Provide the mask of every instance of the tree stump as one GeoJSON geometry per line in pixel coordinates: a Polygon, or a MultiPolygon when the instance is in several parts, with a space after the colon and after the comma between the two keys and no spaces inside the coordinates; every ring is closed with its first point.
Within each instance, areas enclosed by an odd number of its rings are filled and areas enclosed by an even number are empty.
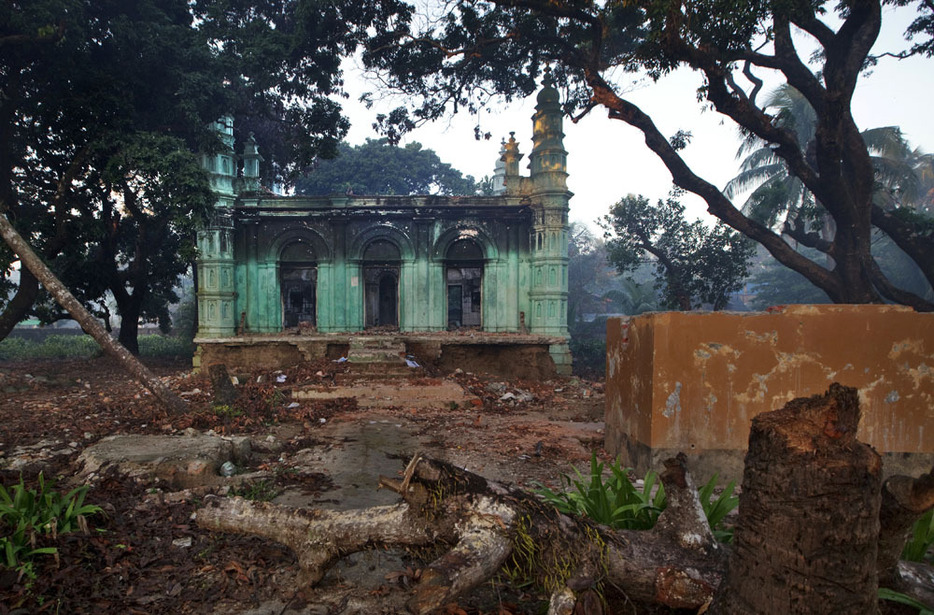
{"type": "Polygon", "coordinates": [[[208,366],[208,373],[212,385],[213,395],[213,403],[217,406],[231,406],[236,402],[239,397],[239,393],[232,383],[225,364],[215,363],[208,366]]]}
{"type": "Polygon", "coordinates": [[[553,604],[556,613],[565,613],[567,603],[583,610],[596,599],[593,589],[608,583],[635,601],[695,610],[709,602],[725,571],[726,553],[714,540],[701,510],[693,483],[685,473],[683,456],[669,462],[662,478],[671,501],[654,531],[615,531],[582,519],[569,517],[530,494],[504,484],[493,482],[444,462],[415,455],[402,481],[383,477],[381,485],[401,494],[403,501],[393,506],[339,512],[294,508],[245,501],[240,498],[206,498],[206,506],[197,512],[197,525],[213,530],[244,532],[272,539],[295,551],[306,583],[316,584],[333,563],[345,554],[381,545],[447,545],[449,550],[426,566],[406,599],[409,612],[421,614],[431,613],[505,569],[554,595],[553,604]]]}
{"type": "Polygon", "coordinates": [[[733,614],[848,613],[873,613],[877,611],[877,554],[880,525],[881,458],[872,448],[855,440],[860,411],[857,390],[834,383],[825,395],[793,400],[782,408],[753,418],[744,470],[739,519],[727,576],[709,612],[733,614]]]}

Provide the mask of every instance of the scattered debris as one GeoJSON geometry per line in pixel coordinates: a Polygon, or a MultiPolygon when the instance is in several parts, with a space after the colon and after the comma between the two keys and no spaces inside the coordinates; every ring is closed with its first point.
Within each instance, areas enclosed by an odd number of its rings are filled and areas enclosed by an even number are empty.
{"type": "MultiPolygon", "coordinates": [[[[291,599],[281,595],[281,587],[297,587],[295,556],[273,545],[259,547],[251,539],[237,536],[211,537],[191,523],[196,502],[211,493],[259,494],[283,491],[280,497],[340,502],[354,481],[366,492],[373,489],[363,478],[342,478],[332,487],[328,481],[367,420],[392,445],[441,453],[455,465],[522,485],[535,481],[552,486],[571,463],[581,466],[602,443],[602,387],[580,380],[492,381],[462,370],[444,379],[429,364],[390,384],[363,380],[349,372],[346,359],[323,359],[277,372],[237,373],[237,400],[228,407],[216,407],[208,374],[191,374],[186,364],[155,366],[156,375],[187,398],[192,412],[169,417],[135,384],[128,384],[108,359],[4,367],[2,384],[24,388],[3,395],[0,476],[5,486],[18,479],[20,467],[29,482],[43,469],[47,476],[72,476],[77,458],[108,436],[160,436],[174,442],[204,439],[245,442],[250,452],[242,457],[229,453],[216,460],[178,459],[162,444],[158,471],[116,472],[117,464],[104,464],[94,473],[89,502],[103,506],[108,516],[91,519],[91,527],[106,531],[60,545],[61,566],[41,569],[32,589],[0,582],[0,604],[20,604],[28,612],[40,611],[31,596],[44,596],[64,612],[142,612],[241,613],[257,600],[266,607],[278,599],[280,613],[291,599]],[[308,389],[335,391],[342,387],[357,397],[300,400],[294,393],[308,389]],[[418,405],[419,388],[458,394],[439,403],[418,405]],[[23,373],[49,377],[47,384],[24,380],[23,373]],[[370,392],[378,393],[364,412],[362,398],[370,392]],[[237,470],[231,477],[221,475],[227,461],[237,470]],[[313,471],[306,465],[313,456],[322,457],[313,471]],[[43,430],[34,428],[40,416],[43,430]],[[388,384],[396,390],[376,388],[388,384]]],[[[346,581],[333,583],[333,599],[316,593],[314,600],[334,612],[355,587],[346,581]]],[[[367,444],[374,466],[391,473],[383,453],[392,447],[367,444]]],[[[410,554],[402,554],[397,570],[417,570],[423,565],[410,554]]],[[[372,586],[391,593],[404,591],[382,579],[385,569],[372,586]]],[[[465,606],[466,613],[496,612],[495,607],[465,606]]],[[[304,594],[290,603],[296,612],[309,598],[304,594]]],[[[531,606],[499,612],[530,613],[531,606]]]]}

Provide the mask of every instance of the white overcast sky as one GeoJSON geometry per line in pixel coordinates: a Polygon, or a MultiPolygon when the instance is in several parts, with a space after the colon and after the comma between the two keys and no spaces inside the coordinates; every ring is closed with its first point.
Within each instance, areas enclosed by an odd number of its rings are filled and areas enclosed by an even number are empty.
{"type": "MultiPolygon", "coordinates": [[[[671,187],[671,175],[645,145],[640,133],[622,122],[609,119],[599,107],[576,125],[565,119],[565,147],[568,152],[569,188],[575,195],[571,202],[571,220],[591,223],[606,213],[611,205],[629,193],[642,194],[653,200],[666,197],[671,187]]],[[[692,132],[694,138],[683,154],[696,173],[722,188],[739,170],[735,156],[739,143],[734,123],[711,110],[703,113],[694,93],[701,82],[700,75],[683,70],[654,83],[648,82],[632,90],[627,97],[651,115],[663,133],[670,136],[680,129],[692,132]]],[[[912,146],[930,152],[934,146],[934,78],[934,59],[913,58],[904,61],[884,57],[870,75],[861,78],[852,109],[860,129],[892,125],[900,126],[912,146]]],[[[514,130],[522,152],[527,156],[531,149],[531,116],[534,111],[534,97],[476,116],[463,113],[416,130],[403,142],[417,141],[436,151],[443,161],[478,179],[492,174],[501,140],[514,130]],[[494,135],[490,141],[474,140],[474,127],[479,122],[482,131],[494,135]]],[[[346,80],[352,99],[344,102],[353,124],[348,140],[355,145],[375,136],[370,124],[377,110],[367,110],[354,101],[360,92],[375,89],[358,73],[347,71],[346,80]]],[[[882,31],[873,53],[906,49],[903,32],[915,14],[913,10],[885,10],[882,31]]],[[[704,203],[695,197],[683,199],[695,216],[706,216],[704,203]]],[[[385,109],[397,106],[387,102],[385,109]]]]}

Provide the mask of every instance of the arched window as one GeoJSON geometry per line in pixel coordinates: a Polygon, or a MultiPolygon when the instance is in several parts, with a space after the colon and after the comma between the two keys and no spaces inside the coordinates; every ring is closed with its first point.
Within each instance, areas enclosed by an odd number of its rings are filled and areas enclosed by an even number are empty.
{"type": "Polygon", "coordinates": [[[401,257],[399,249],[393,242],[382,239],[377,239],[369,244],[364,251],[364,261],[371,262],[377,262],[394,263],[400,261],[401,257]]]}
{"type": "Polygon", "coordinates": [[[458,239],[451,243],[447,250],[445,257],[448,306],[448,328],[453,329],[470,327],[479,329],[482,325],[482,283],[484,268],[483,252],[479,244],[471,239],[458,239]]]}
{"type": "Polygon", "coordinates": [[[316,301],[317,261],[316,256],[309,242],[300,239],[285,246],[280,254],[279,277],[283,315],[283,327],[288,328],[302,325],[316,327],[316,301]]]}
{"type": "Polygon", "coordinates": [[[364,315],[366,327],[398,327],[398,286],[400,271],[401,254],[397,244],[385,239],[376,239],[367,245],[363,252],[364,294],[364,315]]]}

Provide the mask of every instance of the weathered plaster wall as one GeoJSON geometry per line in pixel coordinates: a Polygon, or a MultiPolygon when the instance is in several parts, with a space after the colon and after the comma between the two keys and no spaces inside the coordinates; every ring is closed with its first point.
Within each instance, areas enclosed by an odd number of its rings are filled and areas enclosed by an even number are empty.
{"type": "MultiPolygon", "coordinates": [[[[568,347],[562,338],[528,335],[477,333],[466,336],[454,334],[436,336],[417,333],[385,337],[404,344],[406,354],[411,355],[422,365],[431,366],[443,372],[452,372],[459,368],[464,371],[489,374],[508,378],[545,379],[564,374],[570,366],[570,355],[567,364],[560,362],[568,347]]],[[[214,363],[224,363],[230,371],[252,371],[260,367],[266,370],[282,369],[323,358],[336,359],[347,356],[352,338],[349,334],[309,335],[284,334],[260,336],[235,336],[219,339],[195,339],[198,346],[193,366],[198,370],[214,363]]]]}
{"type": "Polygon", "coordinates": [[[608,321],[607,402],[607,449],[642,469],[657,465],[667,456],[684,450],[703,475],[717,471],[739,478],[752,416],[777,408],[796,397],[822,394],[833,381],[859,388],[863,416],[858,437],[887,455],[887,470],[916,461],[929,467],[934,454],[934,314],[920,314],[903,307],[829,305],[825,306],[790,306],[772,313],[656,313],[632,318],[627,329],[619,318],[608,321]]]}

